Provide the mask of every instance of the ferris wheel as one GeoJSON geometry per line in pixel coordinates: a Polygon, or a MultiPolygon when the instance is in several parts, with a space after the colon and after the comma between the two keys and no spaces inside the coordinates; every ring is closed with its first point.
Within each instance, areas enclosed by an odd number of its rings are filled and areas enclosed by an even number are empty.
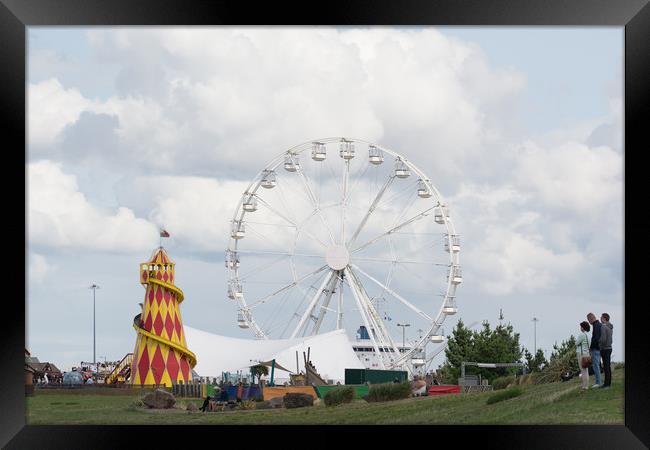
{"type": "Polygon", "coordinates": [[[238,327],[250,329],[257,339],[279,339],[308,336],[343,328],[352,337],[359,326],[365,327],[370,346],[377,356],[379,368],[415,371],[426,363],[426,354],[445,341],[440,331],[446,317],[457,313],[456,290],[462,279],[459,257],[460,241],[449,214],[449,208],[426,174],[404,156],[377,144],[344,138],[326,138],[300,144],[279,154],[257,174],[242,195],[231,222],[230,240],[225,256],[228,298],[238,304],[238,327]],[[406,345],[400,322],[425,331],[406,345]]]}

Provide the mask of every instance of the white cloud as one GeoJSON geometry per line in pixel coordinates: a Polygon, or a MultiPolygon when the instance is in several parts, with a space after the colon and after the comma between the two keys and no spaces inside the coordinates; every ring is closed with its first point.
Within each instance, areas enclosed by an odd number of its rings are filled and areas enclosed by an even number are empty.
{"type": "Polygon", "coordinates": [[[55,144],[61,137],[61,133],[66,126],[75,123],[82,111],[92,109],[93,103],[74,88],[65,89],[57,79],[49,79],[35,84],[30,84],[28,91],[28,141],[30,146],[41,148],[55,144]]]}
{"type": "Polygon", "coordinates": [[[28,258],[29,260],[29,280],[34,282],[38,284],[42,283],[47,275],[52,269],[47,260],[45,256],[37,253],[30,253],[28,258]]]}
{"type": "Polygon", "coordinates": [[[63,248],[86,249],[113,252],[139,252],[150,249],[156,244],[157,229],[152,223],[140,218],[136,218],[129,208],[119,207],[115,212],[98,208],[89,203],[83,193],[79,192],[75,176],[64,174],[60,164],[45,160],[29,164],[27,169],[28,175],[28,209],[29,243],[48,247],[63,248]]]}
{"type": "Polygon", "coordinates": [[[578,252],[556,253],[549,249],[543,241],[519,233],[497,228],[491,228],[486,231],[485,239],[475,249],[471,249],[464,258],[469,261],[473,261],[472,267],[481,278],[482,286],[487,293],[494,295],[505,295],[513,292],[534,293],[540,291],[548,291],[556,288],[559,281],[564,281],[571,278],[572,273],[579,268],[585,257],[578,252]]]}
{"type": "MultiPolygon", "coordinates": [[[[412,30],[377,28],[369,31],[301,28],[277,29],[249,27],[218,29],[125,29],[117,31],[92,30],[88,35],[93,48],[103,59],[121,63],[120,93],[101,103],[85,99],[74,89],[64,89],[56,79],[30,86],[36,93],[30,101],[30,122],[46,124],[42,111],[67,110],[53,125],[33,129],[34,144],[59,140],[66,124],[73,128],[91,126],[85,123],[75,123],[82,111],[113,115],[118,118],[116,157],[145,168],[186,175],[203,175],[250,169],[250,161],[265,161],[280,151],[313,138],[344,135],[382,143],[413,157],[417,153],[422,165],[435,165],[437,177],[458,175],[466,158],[483,159],[482,149],[503,131],[492,125],[508,103],[523,87],[526,81],[517,71],[492,68],[479,47],[448,38],[434,29],[412,30]]],[[[80,151],[63,147],[63,152],[76,159],[80,151]]]]}
{"type": "Polygon", "coordinates": [[[137,206],[149,211],[148,215],[150,220],[160,226],[164,226],[177,245],[193,251],[207,252],[224,251],[230,231],[230,222],[238,202],[248,183],[233,181],[219,181],[212,179],[198,177],[152,176],[150,177],[138,177],[122,189],[136,191],[139,198],[138,202],[145,202],[137,206]]]}
{"type": "Polygon", "coordinates": [[[544,207],[536,201],[537,197],[523,193],[513,185],[497,186],[467,184],[461,186],[458,194],[450,198],[451,215],[462,238],[462,242],[468,244],[462,246],[461,257],[465,270],[468,287],[474,285],[482,292],[491,295],[505,295],[516,293],[549,292],[575,278],[586,262],[585,251],[578,248],[573,240],[574,236],[562,224],[570,224],[573,220],[556,222],[550,221],[544,215],[544,207]]]}
{"type": "Polygon", "coordinates": [[[572,142],[550,148],[543,148],[532,142],[526,142],[518,160],[516,179],[523,189],[530,191],[546,205],[564,212],[568,211],[593,217],[605,214],[610,207],[622,203],[622,155],[606,147],[591,148],[583,144],[572,142]]]}

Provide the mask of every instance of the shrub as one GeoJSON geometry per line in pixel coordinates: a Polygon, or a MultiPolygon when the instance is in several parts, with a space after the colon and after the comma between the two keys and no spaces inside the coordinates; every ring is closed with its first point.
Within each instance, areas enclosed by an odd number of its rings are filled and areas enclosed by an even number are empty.
{"type": "Polygon", "coordinates": [[[498,390],[506,388],[509,384],[511,384],[515,382],[515,377],[513,376],[504,376],[506,377],[501,377],[494,379],[492,383],[493,387],[494,390],[498,390]]]}
{"type": "Polygon", "coordinates": [[[243,400],[241,403],[241,409],[244,410],[249,410],[256,409],[256,402],[253,400],[243,400]]]}
{"type": "Polygon", "coordinates": [[[507,389],[503,390],[492,395],[487,399],[486,404],[491,404],[512,398],[519,396],[523,393],[522,389],[518,387],[512,387],[507,389]]]}
{"type": "Polygon", "coordinates": [[[353,387],[349,386],[350,387],[344,387],[333,389],[326,393],[323,399],[326,406],[333,406],[338,405],[344,403],[350,403],[354,397],[355,392],[353,387]]]}
{"type": "Polygon", "coordinates": [[[373,385],[371,385],[367,396],[366,401],[371,402],[389,401],[407,398],[411,395],[411,386],[410,382],[406,381],[401,383],[388,383],[373,385]]]}
{"type": "Polygon", "coordinates": [[[514,384],[519,385],[531,385],[538,384],[539,380],[542,376],[542,372],[534,372],[532,373],[520,376],[515,379],[514,384]]]}
{"type": "Polygon", "coordinates": [[[624,369],[625,367],[625,366],[624,362],[618,362],[613,364],[613,369],[615,370],[624,369]]]}
{"type": "Polygon", "coordinates": [[[575,352],[568,352],[551,359],[549,363],[539,374],[535,379],[535,384],[540,384],[556,382],[560,382],[562,379],[562,375],[566,373],[575,373],[577,366],[577,360],[575,352]]]}

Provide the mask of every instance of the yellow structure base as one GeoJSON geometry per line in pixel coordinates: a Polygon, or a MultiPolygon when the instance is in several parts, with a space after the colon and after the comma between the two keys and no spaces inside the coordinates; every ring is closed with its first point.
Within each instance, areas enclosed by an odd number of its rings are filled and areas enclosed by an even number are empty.
{"type": "Polygon", "coordinates": [[[288,393],[299,393],[308,394],[312,396],[315,401],[318,397],[315,389],[311,386],[292,386],[272,387],[264,386],[263,391],[263,400],[269,400],[278,397],[282,397],[288,393]]]}

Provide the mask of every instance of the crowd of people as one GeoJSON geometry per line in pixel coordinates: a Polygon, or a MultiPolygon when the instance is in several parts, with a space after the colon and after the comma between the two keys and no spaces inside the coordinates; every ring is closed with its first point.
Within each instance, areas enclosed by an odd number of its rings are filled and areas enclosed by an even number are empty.
{"type": "Polygon", "coordinates": [[[576,341],[576,350],[583,390],[589,389],[589,368],[592,368],[595,380],[591,388],[609,388],[611,385],[611,365],[612,343],[613,326],[610,322],[610,317],[608,313],[602,313],[599,321],[594,314],[590,312],[587,316],[587,321],[580,322],[580,333],[576,341]],[[604,373],[604,382],[601,377],[601,365],[604,373]],[[591,331],[591,337],[587,334],[591,331]]]}

